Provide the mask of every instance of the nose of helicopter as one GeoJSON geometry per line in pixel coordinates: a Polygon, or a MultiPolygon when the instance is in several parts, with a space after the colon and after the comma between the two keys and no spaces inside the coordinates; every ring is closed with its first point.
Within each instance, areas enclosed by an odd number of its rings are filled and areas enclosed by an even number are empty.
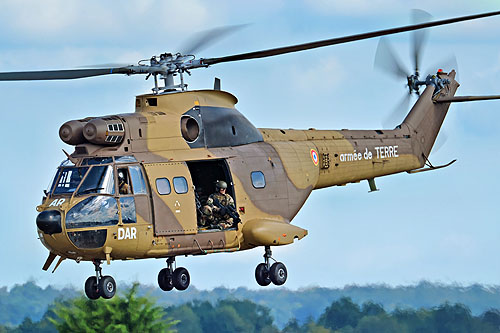
{"type": "Polygon", "coordinates": [[[62,232],[61,221],[61,215],[59,211],[53,210],[47,210],[49,211],[44,211],[39,214],[36,219],[37,227],[45,233],[49,235],[62,232]]]}

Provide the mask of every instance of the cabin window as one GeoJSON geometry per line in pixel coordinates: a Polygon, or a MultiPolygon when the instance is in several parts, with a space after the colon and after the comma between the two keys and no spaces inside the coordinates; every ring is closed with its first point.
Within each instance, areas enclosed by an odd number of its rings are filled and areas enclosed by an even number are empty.
{"type": "Polygon", "coordinates": [[[146,185],[141,171],[140,166],[129,166],[129,171],[132,183],[133,190],[134,194],[146,194],[146,185]]]}
{"type": "Polygon", "coordinates": [[[96,227],[114,225],[118,224],[118,211],[117,202],[115,198],[107,196],[91,196],[81,201],[69,210],[66,216],[66,228],[68,229],[90,227],[96,227]]]}
{"type": "Polygon", "coordinates": [[[171,193],[171,188],[169,180],[166,178],[160,178],[156,179],[156,186],[157,190],[160,195],[167,195],[171,193]]]}
{"type": "Polygon", "coordinates": [[[93,166],[87,176],[80,187],[77,194],[79,195],[83,195],[91,193],[108,194],[113,195],[115,194],[114,183],[114,179],[113,170],[111,166],[93,166]]]}
{"type": "Polygon", "coordinates": [[[183,177],[174,177],[173,180],[174,189],[177,194],[183,194],[188,192],[188,187],[186,179],[183,177]]]}
{"type": "Polygon", "coordinates": [[[253,187],[258,189],[263,188],[266,186],[266,183],[264,174],[260,171],[253,171],[255,172],[251,172],[251,178],[253,187]]]}

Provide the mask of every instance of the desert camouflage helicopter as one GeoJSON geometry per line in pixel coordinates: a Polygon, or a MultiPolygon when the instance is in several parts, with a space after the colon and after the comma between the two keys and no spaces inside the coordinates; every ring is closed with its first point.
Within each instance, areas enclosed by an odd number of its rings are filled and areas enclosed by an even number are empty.
{"type": "Polygon", "coordinates": [[[451,165],[432,166],[428,158],[451,102],[500,98],[499,96],[456,97],[457,83],[454,70],[432,72],[421,81],[419,71],[419,54],[422,42],[420,29],[498,15],[499,11],[437,21],[423,22],[401,27],[260,51],[215,58],[196,58],[192,53],[162,54],[129,66],[67,70],[0,73],[0,81],[73,79],[113,74],[145,74],[154,79],[153,93],[135,97],[135,112],[67,121],[59,130],[60,139],[76,148],[60,166],[38,209],[37,226],[40,240],[50,253],[42,269],[47,270],[59,255],[54,272],[63,260],[92,261],[96,273],[85,281],[85,293],[91,299],[114,297],[117,285],[111,276],[102,276],[102,261],[154,258],[166,258],[166,267],[158,273],[158,284],[162,290],[186,290],[191,278],[185,268],[175,266],[175,257],[247,250],[256,247],[264,246],[264,261],[256,266],[255,277],[260,286],[284,284],[287,278],[286,266],[272,258],[271,247],[290,244],[307,235],[307,231],[290,223],[313,190],[367,180],[371,191],[377,190],[374,178],[401,172],[413,173],[437,169],[451,165]],[[216,78],[213,90],[187,90],[183,75],[193,70],[221,63],[267,57],[415,30],[414,49],[415,72],[407,75],[384,44],[380,44],[378,54],[386,54],[394,72],[406,79],[409,95],[418,94],[418,100],[401,124],[391,130],[326,130],[256,129],[235,107],[236,97],[220,89],[220,81],[216,78]],[[235,204],[212,203],[211,208],[225,212],[218,215],[231,223],[223,227],[216,223],[207,223],[204,209],[217,184],[217,189],[225,187],[235,204]],[[181,83],[173,82],[177,76],[181,83]]]}

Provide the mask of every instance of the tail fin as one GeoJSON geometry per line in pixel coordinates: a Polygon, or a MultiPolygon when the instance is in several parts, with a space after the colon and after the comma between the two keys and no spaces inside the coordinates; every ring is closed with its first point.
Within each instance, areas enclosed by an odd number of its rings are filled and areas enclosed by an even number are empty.
{"type": "MultiPolygon", "coordinates": [[[[409,129],[411,134],[413,149],[418,155],[421,160],[422,164],[429,155],[434,144],[450,105],[450,103],[433,103],[433,97],[436,88],[432,85],[427,86],[403,122],[402,126],[406,125],[409,129]]],[[[439,77],[451,81],[438,94],[448,97],[453,97],[459,85],[455,80],[456,71],[452,70],[448,75],[439,74],[439,77]]]]}

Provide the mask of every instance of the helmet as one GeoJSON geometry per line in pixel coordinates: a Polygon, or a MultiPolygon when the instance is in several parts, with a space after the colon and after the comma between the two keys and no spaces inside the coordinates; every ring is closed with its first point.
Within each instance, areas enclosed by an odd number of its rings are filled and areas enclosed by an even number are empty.
{"type": "Polygon", "coordinates": [[[118,173],[118,177],[120,180],[124,180],[124,175],[123,171],[119,171],[118,173]]]}
{"type": "Polygon", "coordinates": [[[224,181],[217,181],[216,184],[216,189],[218,190],[223,189],[227,189],[227,183],[224,181]]]}

